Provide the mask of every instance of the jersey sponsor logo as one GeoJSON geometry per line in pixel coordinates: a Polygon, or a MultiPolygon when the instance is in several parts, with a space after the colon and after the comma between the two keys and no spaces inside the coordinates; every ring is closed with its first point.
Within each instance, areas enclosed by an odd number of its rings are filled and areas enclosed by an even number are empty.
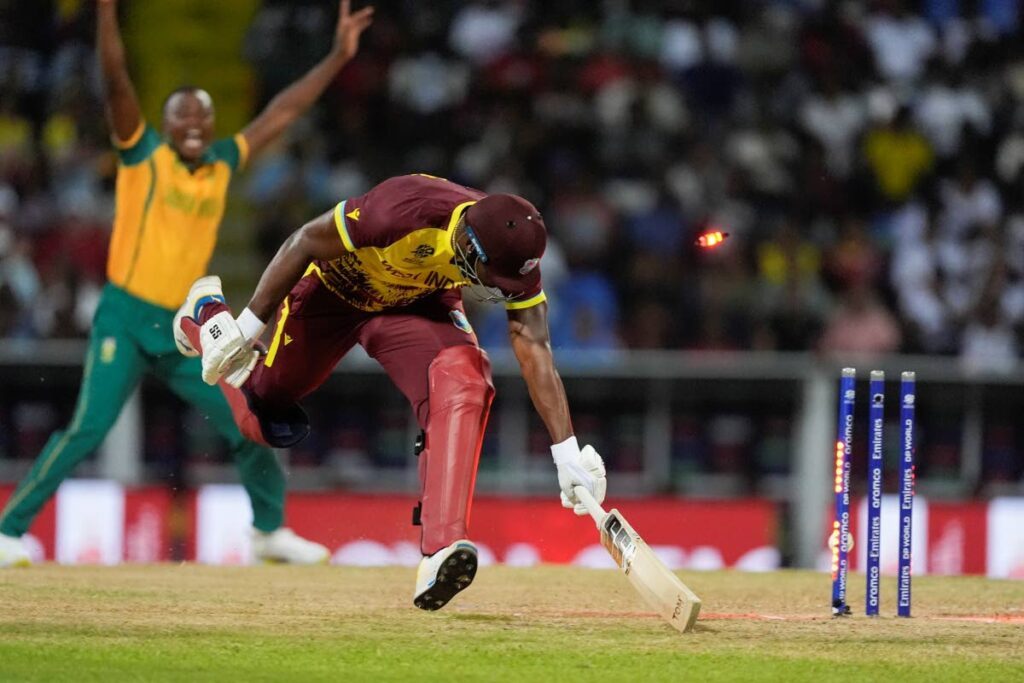
{"type": "Polygon", "coordinates": [[[346,217],[354,221],[359,221],[360,217],[360,208],[357,207],[351,211],[346,214],[345,213],[346,217]]]}
{"type": "Polygon", "coordinates": [[[523,275],[527,274],[537,267],[540,261],[539,257],[526,260],[523,265],[518,272],[523,275]]]}
{"type": "Polygon", "coordinates": [[[283,341],[285,347],[291,343],[292,343],[293,339],[291,336],[286,333],[283,336],[283,341]]]}
{"type": "Polygon", "coordinates": [[[452,309],[449,314],[454,326],[461,331],[467,334],[473,334],[473,329],[466,316],[461,310],[452,309]]]}
{"type": "Polygon", "coordinates": [[[194,214],[203,218],[209,218],[217,216],[220,210],[221,202],[215,198],[198,199],[196,195],[184,191],[177,187],[170,187],[164,195],[163,200],[167,206],[189,214],[194,214]]]}

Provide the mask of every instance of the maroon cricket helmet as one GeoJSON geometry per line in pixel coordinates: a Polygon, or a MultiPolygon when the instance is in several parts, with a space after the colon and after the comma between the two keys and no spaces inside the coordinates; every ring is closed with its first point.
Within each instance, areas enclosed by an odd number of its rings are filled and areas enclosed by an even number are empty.
{"type": "Polygon", "coordinates": [[[481,261],[486,264],[489,282],[509,296],[535,291],[540,280],[539,262],[546,246],[546,228],[542,217],[534,205],[520,196],[507,194],[493,194],[485,197],[468,208],[465,221],[471,241],[479,252],[481,261]]]}

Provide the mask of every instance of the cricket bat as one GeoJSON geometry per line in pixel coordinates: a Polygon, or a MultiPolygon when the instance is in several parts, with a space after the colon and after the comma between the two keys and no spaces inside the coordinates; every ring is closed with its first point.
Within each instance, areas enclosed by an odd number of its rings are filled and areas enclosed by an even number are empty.
{"type": "Polygon", "coordinates": [[[577,486],[574,493],[587,509],[600,532],[601,542],[629,580],[633,587],[654,610],[673,627],[683,633],[689,632],[696,622],[701,606],[701,600],[672,572],[663,564],[639,535],[616,509],[606,512],[585,487],[577,486]]]}

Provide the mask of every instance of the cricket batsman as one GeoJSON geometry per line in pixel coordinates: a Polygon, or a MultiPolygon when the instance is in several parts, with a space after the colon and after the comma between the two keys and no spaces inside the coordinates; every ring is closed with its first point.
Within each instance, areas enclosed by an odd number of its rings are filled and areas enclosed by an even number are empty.
{"type": "Polygon", "coordinates": [[[422,498],[412,517],[422,528],[420,562],[413,603],[423,610],[438,610],[473,581],[478,563],[476,546],[466,537],[479,454],[494,392],[489,362],[465,316],[460,288],[470,285],[485,289],[489,300],[505,303],[511,344],[534,404],[549,431],[563,505],[587,515],[573,488],[582,484],[601,502],[607,486],[603,461],[591,446],[580,448],[573,431],[564,388],[553,362],[539,263],[546,244],[546,225],[536,208],[521,196],[489,194],[421,173],[391,178],[307,223],[286,240],[264,272],[247,307],[235,318],[228,308],[215,275],[195,282],[173,328],[181,353],[202,356],[202,377],[208,384],[220,383],[243,433],[257,442],[283,446],[304,438],[310,426],[297,402],[318,387],[355,343],[378,361],[409,401],[424,435],[418,455],[422,498]],[[256,342],[276,311],[272,340],[264,353],[256,342]]]}
{"type": "Polygon", "coordinates": [[[179,396],[204,412],[228,441],[243,484],[253,504],[253,559],[307,564],[327,561],[328,549],[301,538],[282,525],[285,490],[284,474],[272,450],[241,436],[221,391],[200,381],[200,362],[177,354],[170,331],[175,312],[185,299],[191,283],[205,273],[215,245],[230,180],[251,155],[256,155],[308,109],[357,50],[360,36],[373,20],[371,6],[351,14],[348,0],[342,0],[331,52],[300,79],[278,94],[255,119],[234,137],[213,141],[214,109],[209,93],[193,86],[176,90],[165,100],[161,132],[144,122],[128,70],[118,26],[116,0],[97,0],[96,50],[105,92],[106,113],[119,159],[115,194],[116,206],[105,285],[91,330],[81,389],[72,422],[65,430],[55,432],[0,514],[0,566],[28,564],[29,557],[21,539],[42,507],[74,467],[98,447],[144,374],[151,372],[179,396]]]}

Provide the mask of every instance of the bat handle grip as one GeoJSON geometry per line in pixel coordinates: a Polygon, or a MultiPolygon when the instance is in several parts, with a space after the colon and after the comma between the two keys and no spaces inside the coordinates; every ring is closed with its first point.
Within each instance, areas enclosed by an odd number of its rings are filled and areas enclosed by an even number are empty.
{"type": "Polygon", "coordinates": [[[602,507],[593,496],[588,489],[582,486],[574,486],[574,492],[577,498],[586,508],[588,512],[595,522],[598,528],[600,529],[606,513],[602,507]]]}

